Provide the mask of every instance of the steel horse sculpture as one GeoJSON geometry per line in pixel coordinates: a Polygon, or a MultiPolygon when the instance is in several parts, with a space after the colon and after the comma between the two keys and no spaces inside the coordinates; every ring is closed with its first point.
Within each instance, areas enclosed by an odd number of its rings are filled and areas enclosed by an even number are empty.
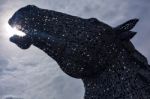
{"type": "Polygon", "coordinates": [[[147,61],[147,60],[142,54],[137,51],[133,45],[130,40],[137,33],[130,30],[136,25],[139,19],[132,19],[116,27],[112,27],[100,21],[95,18],[84,19],[76,16],[73,16],[59,12],[51,10],[43,9],[37,7],[33,5],[29,5],[20,9],[10,18],[9,22],[10,26],[15,27],[27,35],[20,37],[22,36],[15,35],[10,38],[10,41],[14,43],[18,46],[23,49],[28,49],[32,45],[33,45],[42,50],[57,62],[60,67],[64,72],[70,76],[75,78],[82,79],[85,87],[85,94],[84,99],[150,99],[150,66],[147,61]]]}

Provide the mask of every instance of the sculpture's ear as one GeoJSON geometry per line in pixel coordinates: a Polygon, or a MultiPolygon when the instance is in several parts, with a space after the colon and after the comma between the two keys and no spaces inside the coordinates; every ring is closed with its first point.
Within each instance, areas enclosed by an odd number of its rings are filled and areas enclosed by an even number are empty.
{"type": "Polygon", "coordinates": [[[117,33],[120,33],[125,32],[130,30],[136,25],[139,20],[140,19],[132,19],[120,25],[115,28],[114,28],[117,33]]]}
{"type": "Polygon", "coordinates": [[[136,32],[130,31],[136,24],[139,20],[137,19],[132,19],[120,25],[115,28],[114,27],[115,33],[117,36],[118,38],[119,36],[119,39],[123,41],[124,40],[129,40],[135,36],[136,32]]]}
{"type": "Polygon", "coordinates": [[[120,40],[124,41],[125,40],[129,40],[133,38],[136,34],[136,32],[130,31],[126,31],[128,32],[124,32],[117,35],[118,36],[120,40]]]}

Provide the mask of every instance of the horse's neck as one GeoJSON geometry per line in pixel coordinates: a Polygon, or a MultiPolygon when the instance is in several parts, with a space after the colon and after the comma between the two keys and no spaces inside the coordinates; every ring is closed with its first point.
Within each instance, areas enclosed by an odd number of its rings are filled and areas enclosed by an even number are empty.
{"type": "MultiPolygon", "coordinates": [[[[113,97],[119,99],[116,97],[118,97],[125,99],[122,97],[127,97],[127,99],[130,99],[130,97],[134,97],[133,94],[134,91],[143,88],[146,84],[141,77],[141,76],[139,73],[139,72],[141,69],[142,65],[139,64],[134,58],[130,57],[126,51],[121,51],[116,58],[115,61],[110,64],[110,66],[105,66],[108,67],[104,70],[106,71],[101,72],[95,76],[94,77],[82,79],[84,83],[86,92],[85,93],[85,99],[113,99],[113,97]]],[[[132,98],[135,99],[137,98],[132,98]]]]}

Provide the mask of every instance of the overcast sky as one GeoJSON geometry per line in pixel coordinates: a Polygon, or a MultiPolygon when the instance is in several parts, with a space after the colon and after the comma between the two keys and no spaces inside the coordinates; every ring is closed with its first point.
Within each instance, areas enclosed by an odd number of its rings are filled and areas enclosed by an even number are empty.
{"type": "Polygon", "coordinates": [[[1,23],[0,32],[0,99],[11,99],[8,97],[13,97],[13,99],[83,99],[84,91],[83,83],[79,79],[75,79],[68,76],[62,72],[56,62],[49,57],[43,52],[33,46],[27,50],[22,50],[9,41],[9,36],[6,30],[5,25],[14,12],[20,8],[29,4],[33,4],[39,6],[37,7],[45,8],[62,12],[86,18],[94,17],[104,22],[105,22],[114,27],[132,18],[139,18],[140,20],[134,30],[139,33],[134,37],[132,41],[137,49],[148,58],[150,62],[150,33],[150,0],[0,0],[0,25],[1,23]]]}

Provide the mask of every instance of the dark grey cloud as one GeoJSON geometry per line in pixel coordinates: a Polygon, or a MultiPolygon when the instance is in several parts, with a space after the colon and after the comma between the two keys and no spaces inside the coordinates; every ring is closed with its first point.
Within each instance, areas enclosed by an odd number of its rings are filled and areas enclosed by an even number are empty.
{"type": "MultiPolygon", "coordinates": [[[[6,34],[3,28],[1,26],[0,33],[0,76],[0,99],[4,98],[7,99],[18,99],[22,98],[27,99],[83,99],[84,89],[81,80],[74,79],[68,76],[62,72],[56,62],[50,58],[43,52],[36,48],[32,46],[29,50],[22,50],[17,47],[13,44],[9,42],[8,37],[3,36],[6,34]]],[[[18,9],[23,6],[30,4],[34,4],[40,7],[58,11],[86,18],[94,17],[109,24],[114,27],[132,18],[141,18],[134,30],[139,32],[138,33],[133,40],[132,40],[137,49],[150,59],[150,47],[149,43],[150,41],[149,37],[150,37],[149,31],[150,31],[149,25],[150,9],[150,0],[23,0],[0,0],[0,24],[2,25],[7,22],[8,18],[18,9]]]]}
{"type": "Polygon", "coordinates": [[[22,99],[24,98],[20,98],[15,96],[6,96],[2,99],[22,99]]]}
{"type": "Polygon", "coordinates": [[[8,65],[8,61],[5,59],[1,57],[0,60],[0,75],[2,75],[6,69],[7,65],[8,65]]]}

